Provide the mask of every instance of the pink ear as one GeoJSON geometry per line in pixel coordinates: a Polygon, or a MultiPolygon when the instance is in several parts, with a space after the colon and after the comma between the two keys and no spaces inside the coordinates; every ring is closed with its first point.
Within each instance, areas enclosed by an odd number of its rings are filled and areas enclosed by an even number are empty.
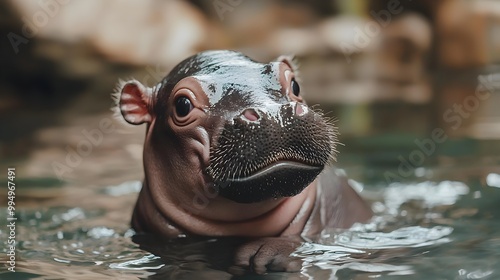
{"type": "Polygon", "coordinates": [[[286,64],[291,68],[293,72],[298,72],[298,65],[295,60],[294,56],[286,55],[282,55],[277,58],[277,61],[282,62],[286,64]]]}
{"type": "Polygon", "coordinates": [[[151,110],[152,104],[152,90],[146,87],[139,82],[134,80],[132,80],[124,83],[121,87],[119,101],[119,105],[118,105],[122,115],[127,122],[131,124],[138,125],[146,122],[150,123],[152,119],[152,114],[151,110]]]}

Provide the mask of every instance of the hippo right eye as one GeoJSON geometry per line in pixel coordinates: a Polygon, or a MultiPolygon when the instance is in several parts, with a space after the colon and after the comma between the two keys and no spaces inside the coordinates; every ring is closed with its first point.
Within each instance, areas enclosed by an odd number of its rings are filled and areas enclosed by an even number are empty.
{"type": "Polygon", "coordinates": [[[178,98],[177,99],[175,103],[176,105],[176,112],[179,117],[184,117],[188,115],[191,111],[193,108],[193,106],[189,98],[183,96],[178,98]]]}
{"type": "Polygon", "coordinates": [[[294,79],[296,78],[292,78],[291,84],[292,90],[294,95],[298,97],[300,93],[300,87],[296,80],[294,79]]]}

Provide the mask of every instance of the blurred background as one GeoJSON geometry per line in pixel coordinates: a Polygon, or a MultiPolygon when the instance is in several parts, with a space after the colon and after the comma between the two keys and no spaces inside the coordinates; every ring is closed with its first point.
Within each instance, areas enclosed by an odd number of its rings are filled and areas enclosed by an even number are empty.
{"type": "MultiPolygon", "coordinates": [[[[349,170],[357,179],[390,182],[387,171],[407,166],[408,172],[396,171],[396,180],[408,180],[441,172],[450,172],[455,177],[468,178],[471,169],[484,175],[499,167],[500,140],[500,0],[452,0],[430,1],[389,0],[271,1],[214,0],[168,1],[157,0],[129,1],[68,0],[16,1],[0,1],[1,62],[0,89],[0,157],[2,165],[16,166],[31,197],[39,186],[54,187],[57,194],[66,182],[79,183],[86,187],[116,184],[131,179],[140,180],[142,176],[141,154],[144,128],[123,125],[112,117],[110,96],[119,78],[126,79],[133,77],[152,87],[176,64],[188,56],[206,49],[237,49],[259,61],[269,61],[283,54],[295,54],[299,61],[304,95],[309,104],[318,104],[338,120],[342,143],[338,165],[349,170]],[[113,130],[103,131],[100,126],[102,121],[111,121],[113,130]],[[93,143],[88,135],[97,137],[93,143]]],[[[45,188],[36,195],[46,196],[45,188]]]]}
{"type": "MultiPolygon", "coordinates": [[[[129,220],[143,178],[142,151],[145,127],[127,125],[113,116],[111,95],[118,80],[134,78],[149,86],[157,84],[178,62],[199,51],[210,49],[232,49],[241,51],[258,61],[269,61],[283,54],[295,54],[300,64],[301,90],[308,104],[317,104],[335,118],[341,134],[337,166],[344,169],[381,219],[384,232],[409,226],[407,241],[424,236],[436,239],[434,227],[454,234],[441,247],[422,247],[422,251],[408,251],[406,260],[401,251],[385,251],[378,260],[385,265],[384,255],[395,255],[394,267],[405,263],[413,267],[416,279],[477,279],[484,277],[498,278],[499,247],[500,126],[500,0],[310,0],[190,0],[106,0],[5,0],[0,3],[0,173],[16,167],[16,206],[19,274],[0,273],[1,279],[30,279],[42,275],[56,275],[73,279],[102,279],[106,276],[121,280],[149,276],[160,268],[167,274],[201,269],[195,264],[167,265],[132,242],[129,220]]],[[[5,211],[0,211],[0,243],[7,238],[5,211]]],[[[1,194],[0,208],[7,206],[7,197],[1,194]]],[[[2,192],[7,193],[7,184],[0,183],[2,192]]],[[[395,233],[396,244],[405,238],[395,233]]],[[[333,261],[332,272],[340,269],[333,261]]],[[[7,261],[6,254],[1,254],[0,261],[7,261]]],[[[182,279],[203,279],[190,276],[182,279]]]]}

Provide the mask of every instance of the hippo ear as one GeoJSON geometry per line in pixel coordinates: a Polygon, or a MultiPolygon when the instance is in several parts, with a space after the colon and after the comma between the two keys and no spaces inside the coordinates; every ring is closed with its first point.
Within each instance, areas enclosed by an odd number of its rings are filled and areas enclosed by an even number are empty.
{"type": "Polygon", "coordinates": [[[277,58],[277,61],[282,62],[286,64],[291,68],[293,72],[297,74],[299,66],[297,61],[295,57],[291,55],[282,55],[277,58]]]}
{"type": "Polygon", "coordinates": [[[137,125],[144,123],[150,123],[153,115],[152,111],[153,89],[146,87],[141,83],[135,80],[130,80],[125,82],[121,81],[118,86],[118,91],[116,95],[117,107],[124,119],[130,124],[137,125]]]}

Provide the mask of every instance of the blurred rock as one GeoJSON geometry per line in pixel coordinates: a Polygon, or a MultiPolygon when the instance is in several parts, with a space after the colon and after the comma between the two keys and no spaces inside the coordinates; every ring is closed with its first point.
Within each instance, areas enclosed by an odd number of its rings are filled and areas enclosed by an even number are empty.
{"type": "Polygon", "coordinates": [[[183,1],[172,1],[150,0],[141,1],[119,0],[101,1],[97,0],[77,1],[49,0],[45,1],[10,1],[18,9],[24,24],[23,34],[18,34],[27,37],[34,37],[51,38],[67,42],[76,42],[87,41],[91,47],[96,48],[100,53],[113,60],[131,64],[143,65],[152,64],[173,65],[181,59],[203,48],[203,44],[210,28],[209,23],[196,8],[183,1]]]}
{"type": "Polygon", "coordinates": [[[438,43],[437,45],[439,62],[442,66],[451,68],[483,67],[488,64],[500,62],[500,40],[498,35],[500,30],[500,1],[489,0],[481,1],[477,0],[469,1],[444,0],[439,2],[436,12],[436,28],[438,43]]]}
{"type": "Polygon", "coordinates": [[[397,100],[417,104],[421,104],[429,102],[432,96],[432,86],[426,74],[428,66],[428,58],[432,44],[432,31],[430,23],[426,18],[414,13],[406,13],[390,20],[385,24],[379,22],[374,19],[366,19],[352,16],[346,17],[336,17],[323,21],[317,28],[317,39],[328,51],[322,54],[323,58],[318,60],[307,61],[303,63],[304,87],[309,101],[324,103],[346,103],[350,104],[397,100]]]}
{"type": "Polygon", "coordinates": [[[337,16],[325,20],[319,24],[318,29],[320,37],[324,42],[333,52],[337,52],[343,54],[348,60],[350,55],[363,52],[363,53],[372,52],[380,39],[379,34],[372,34],[370,28],[372,23],[368,20],[364,18],[352,16],[337,16]]]}
{"type": "Polygon", "coordinates": [[[315,25],[319,18],[311,6],[304,2],[300,1],[292,1],[285,4],[280,1],[221,1],[209,2],[214,5],[217,3],[224,3],[224,5],[228,5],[233,2],[238,3],[233,6],[225,6],[224,10],[213,6],[204,8],[211,11],[212,19],[214,25],[220,26],[230,39],[230,43],[226,47],[239,49],[243,51],[248,55],[258,60],[263,61],[270,60],[284,53],[307,52],[312,49],[316,49],[314,37],[315,33],[311,33],[315,25]],[[216,12],[218,8],[220,12],[216,12]]]}
{"type": "Polygon", "coordinates": [[[417,14],[409,13],[401,16],[395,19],[386,26],[381,35],[382,39],[379,48],[380,55],[378,67],[378,77],[381,79],[391,79],[400,83],[410,83],[419,81],[425,72],[425,68],[431,48],[432,40],[432,28],[428,20],[417,14]]]}
{"type": "Polygon", "coordinates": [[[181,1],[127,1],[121,1],[115,1],[110,10],[115,10],[103,19],[100,27],[94,35],[95,44],[104,53],[116,59],[124,57],[139,64],[150,64],[161,63],[165,65],[171,65],[201,49],[207,33],[207,23],[201,14],[193,8],[181,1]]]}
{"type": "Polygon", "coordinates": [[[245,2],[242,0],[215,0],[211,1],[201,0],[188,0],[188,1],[201,9],[206,14],[215,20],[225,20],[220,16],[227,11],[230,12],[242,5],[248,4],[258,8],[266,9],[270,6],[300,6],[321,17],[338,13],[338,10],[336,1],[314,0],[307,1],[307,5],[303,0],[254,0],[245,2]]]}
{"type": "Polygon", "coordinates": [[[431,52],[432,40],[433,36],[430,22],[422,16],[415,13],[406,13],[391,21],[381,32],[381,43],[378,49],[376,72],[376,79],[382,83],[391,84],[393,86],[388,88],[394,90],[394,93],[400,95],[400,99],[404,100],[411,103],[424,103],[429,102],[432,96],[432,90],[427,72],[429,56],[431,52]]]}
{"type": "Polygon", "coordinates": [[[316,29],[310,28],[291,28],[287,29],[283,28],[275,31],[273,35],[265,42],[264,46],[271,57],[275,58],[282,54],[293,55],[300,57],[311,55],[326,53],[326,46],[317,32],[316,29]]]}

